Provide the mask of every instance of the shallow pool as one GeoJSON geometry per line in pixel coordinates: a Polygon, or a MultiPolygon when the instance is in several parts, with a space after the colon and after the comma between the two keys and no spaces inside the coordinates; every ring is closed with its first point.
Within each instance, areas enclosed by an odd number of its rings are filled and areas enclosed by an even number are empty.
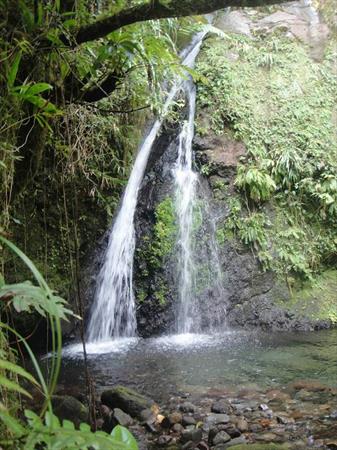
{"type": "MultiPolygon", "coordinates": [[[[201,394],[211,389],[236,388],[254,383],[263,388],[284,385],[296,379],[314,379],[337,387],[337,330],[323,331],[311,333],[264,333],[256,331],[232,331],[212,335],[177,335],[146,339],[132,338],[87,345],[89,370],[98,392],[117,383],[133,387],[159,401],[165,401],[172,395],[183,392],[201,394]]],[[[84,382],[83,358],[81,343],[65,347],[60,383],[69,386],[80,387],[84,382]]]]}

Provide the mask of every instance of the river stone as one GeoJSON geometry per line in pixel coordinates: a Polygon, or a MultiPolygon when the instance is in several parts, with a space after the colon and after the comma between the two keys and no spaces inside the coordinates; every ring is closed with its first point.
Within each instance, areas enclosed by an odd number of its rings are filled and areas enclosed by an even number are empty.
{"type": "MultiPolygon", "coordinates": [[[[235,438],[228,442],[224,444],[220,444],[214,448],[217,450],[224,450],[228,448],[234,448],[234,446],[241,444],[242,447],[242,445],[247,443],[245,436],[242,436],[235,438]]],[[[243,447],[246,448],[246,445],[243,447]]]]}
{"type": "Polygon", "coordinates": [[[189,441],[182,446],[182,450],[194,450],[195,448],[195,442],[191,441],[189,441]]]}
{"type": "Polygon", "coordinates": [[[212,413],[206,417],[206,424],[210,425],[211,426],[223,423],[228,423],[230,419],[228,415],[226,414],[220,414],[212,413]]]}
{"type": "Polygon", "coordinates": [[[175,423],[172,427],[172,431],[176,433],[182,433],[184,431],[184,427],[179,423],[175,423]]]}
{"type": "Polygon", "coordinates": [[[281,414],[283,415],[277,415],[276,418],[277,422],[284,425],[291,424],[295,423],[295,419],[293,417],[289,417],[285,415],[281,414]]]}
{"type": "Polygon", "coordinates": [[[181,441],[183,444],[188,442],[191,441],[195,443],[199,443],[201,441],[202,437],[202,430],[199,428],[195,428],[191,430],[186,430],[182,433],[181,440],[181,441]]]}
{"type": "Polygon", "coordinates": [[[232,410],[232,408],[229,402],[225,400],[220,400],[215,402],[214,402],[211,408],[211,411],[214,413],[222,413],[231,414],[232,410]]]}
{"type": "Polygon", "coordinates": [[[241,431],[237,428],[236,428],[234,424],[230,423],[226,424],[222,424],[218,427],[222,430],[229,434],[231,438],[235,438],[240,436],[241,435],[241,431]]]}
{"type": "Polygon", "coordinates": [[[286,444],[278,445],[280,444],[241,444],[232,446],[230,442],[221,447],[215,447],[215,450],[227,450],[225,449],[229,448],[232,450],[287,450],[291,448],[286,444]]]}
{"type": "Polygon", "coordinates": [[[168,417],[169,423],[172,425],[177,424],[182,422],[182,414],[179,412],[174,412],[168,415],[168,417]]]}
{"type": "Polygon", "coordinates": [[[142,419],[142,411],[150,408],[154,405],[154,401],[144,396],[129,388],[122,386],[117,386],[109,390],[103,392],[101,396],[101,402],[106,405],[113,409],[118,407],[131,416],[136,417],[142,419]]]}
{"type": "Polygon", "coordinates": [[[277,436],[273,433],[266,433],[259,435],[255,436],[255,439],[259,441],[268,442],[272,442],[276,440],[277,436]]]}
{"type": "Polygon", "coordinates": [[[195,425],[196,423],[196,421],[193,416],[184,415],[182,418],[182,424],[185,426],[195,425]]]}
{"type": "Polygon", "coordinates": [[[166,446],[171,442],[172,438],[171,436],[167,435],[161,435],[157,440],[157,444],[160,446],[166,446]]]}
{"type": "Polygon", "coordinates": [[[140,412],[139,419],[144,423],[148,421],[155,421],[155,416],[152,410],[150,409],[145,409],[140,412]]]}
{"type": "Polygon", "coordinates": [[[191,402],[185,402],[181,404],[179,409],[183,412],[187,413],[191,412],[191,413],[195,412],[196,408],[191,402]]]}
{"type": "Polygon", "coordinates": [[[210,450],[210,449],[206,442],[202,441],[197,445],[196,449],[201,450],[210,450]]]}
{"type": "Polygon", "coordinates": [[[236,425],[238,429],[240,432],[244,432],[248,431],[248,422],[243,418],[239,418],[236,425]]]}
{"type": "Polygon", "coordinates": [[[89,421],[89,411],[87,407],[74,397],[66,395],[62,396],[56,395],[52,397],[52,402],[53,410],[56,416],[61,420],[68,420],[74,423],[75,427],[79,427],[80,423],[89,421]]]}
{"type": "Polygon", "coordinates": [[[130,416],[120,409],[119,408],[115,408],[113,411],[113,417],[117,423],[118,424],[124,427],[127,427],[133,424],[133,420],[130,416]]]}
{"type": "Polygon", "coordinates": [[[213,444],[215,445],[225,443],[231,440],[231,438],[228,433],[227,433],[224,431],[219,431],[221,432],[217,433],[213,440],[213,444]]]}
{"type": "Polygon", "coordinates": [[[251,36],[250,27],[250,22],[246,15],[244,11],[229,11],[231,12],[226,12],[220,16],[217,20],[216,25],[219,28],[223,31],[232,33],[241,34],[248,36],[251,36]]]}

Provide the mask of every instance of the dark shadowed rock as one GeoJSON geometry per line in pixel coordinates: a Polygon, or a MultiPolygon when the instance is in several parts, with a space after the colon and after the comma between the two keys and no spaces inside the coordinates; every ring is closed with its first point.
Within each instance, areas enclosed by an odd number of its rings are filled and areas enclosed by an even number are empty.
{"type": "Polygon", "coordinates": [[[89,421],[89,411],[87,407],[74,397],[65,395],[66,396],[53,396],[52,400],[53,410],[56,416],[61,420],[69,420],[74,423],[76,427],[79,427],[80,423],[89,421]]]}
{"type": "Polygon", "coordinates": [[[154,401],[144,396],[129,388],[122,386],[117,386],[109,390],[103,392],[101,396],[101,400],[103,404],[108,406],[113,409],[118,407],[131,416],[136,417],[142,419],[142,411],[151,408],[152,405],[154,405],[154,401]]]}
{"type": "Polygon", "coordinates": [[[193,443],[198,443],[201,441],[202,437],[202,430],[198,428],[195,428],[191,430],[186,430],[182,433],[181,440],[182,443],[186,443],[190,441],[195,442],[193,443]]]}

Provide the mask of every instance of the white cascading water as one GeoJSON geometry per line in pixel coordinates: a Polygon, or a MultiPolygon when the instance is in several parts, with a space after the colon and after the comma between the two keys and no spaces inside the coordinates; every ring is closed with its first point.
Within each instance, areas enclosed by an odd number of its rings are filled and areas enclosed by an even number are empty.
{"type": "Polygon", "coordinates": [[[197,326],[196,322],[198,315],[194,312],[195,304],[193,297],[196,289],[195,284],[195,264],[193,252],[193,232],[194,214],[198,176],[192,169],[192,142],[194,134],[194,125],[196,94],[196,89],[191,79],[184,84],[186,97],[188,102],[188,119],[183,126],[179,136],[178,157],[173,173],[175,182],[175,208],[177,216],[178,232],[178,272],[179,282],[178,286],[179,292],[179,307],[177,319],[177,331],[180,333],[189,333],[197,326]]]}
{"type": "MultiPolygon", "coordinates": [[[[135,247],[135,241],[134,218],[139,189],[142,181],[152,146],[166,114],[174,98],[183,85],[183,79],[176,81],[169,94],[164,105],[161,119],[156,120],[140,149],[136,158],[123,198],[119,212],[111,230],[104,263],[98,277],[97,287],[88,328],[88,342],[106,341],[112,338],[136,336],[136,327],[135,302],[133,290],[133,263],[135,247]]],[[[196,37],[189,48],[184,52],[182,64],[188,67],[193,67],[196,57],[199,52],[204,33],[200,33],[196,37]]]]}
{"type": "MultiPolygon", "coordinates": [[[[200,259],[203,263],[203,268],[207,273],[207,279],[203,280],[206,286],[212,286],[213,295],[220,299],[224,299],[221,268],[215,238],[215,225],[212,219],[212,215],[208,207],[208,200],[199,183],[199,174],[193,170],[193,158],[192,143],[194,135],[194,123],[196,104],[196,88],[191,78],[184,83],[184,89],[188,105],[188,120],[184,123],[178,139],[178,156],[173,173],[175,184],[175,208],[177,216],[178,233],[177,252],[177,267],[179,303],[176,328],[177,332],[182,334],[200,332],[202,315],[200,308],[200,300],[198,296],[198,285],[197,278],[200,267],[200,259]],[[208,236],[197,236],[197,227],[204,221],[204,216],[208,216],[208,236]]],[[[212,325],[219,326],[216,316],[207,324],[210,329],[212,325]]],[[[220,308],[225,308],[223,302],[220,308]]],[[[219,311],[218,317],[223,316],[219,311]]]]}

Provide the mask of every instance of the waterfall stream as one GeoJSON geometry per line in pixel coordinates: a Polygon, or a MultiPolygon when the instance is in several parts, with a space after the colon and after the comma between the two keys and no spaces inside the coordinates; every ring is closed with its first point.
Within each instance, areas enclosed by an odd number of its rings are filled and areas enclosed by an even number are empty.
{"type": "MultiPolygon", "coordinates": [[[[175,210],[177,218],[178,233],[177,250],[177,272],[179,301],[178,308],[176,330],[179,333],[201,332],[202,313],[200,303],[203,299],[201,293],[206,289],[207,297],[213,296],[223,300],[224,296],[221,270],[215,237],[215,225],[213,221],[213,215],[208,206],[208,198],[201,185],[198,174],[193,168],[193,158],[192,143],[194,135],[194,126],[196,103],[196,89],[193,81],[190,77],[183,86],[188,106],[188,119],[183,125],[178,138],[178,155],[173,173],[175,185],[175,210]],[[204,229],[198,232],[204,223],[204,229]]],[[[216,317],[208,317],[208,328],[218,324],[216,319],[224,315],[216,313],[216,317]]],[[[225,306],[220,303],[222,308],[225,306]]]]}
{"type": "MultiPolygon", "coordinates": [[[[135,247],[135,241],[134,218],[137,201],[138,193],[153,144],[167,112],[175,97],[185,83],[183,79],[178,79],[170,91],[163,108],[162,118],[156,120],[138,152],[123,198],[119,211],[110,233],[108,245],[103,266],[98,276],[96,292],[91,312],[91,316],[88,328],[88,342],[102,341],[123,336],[134,336],[136,332],[135,301],[133,289],[133,262],[135,247]]],[[[184,51],[182,65],[192,68],[199,52],[204,33],[198,33],[189,47],[184,51]]]]}

